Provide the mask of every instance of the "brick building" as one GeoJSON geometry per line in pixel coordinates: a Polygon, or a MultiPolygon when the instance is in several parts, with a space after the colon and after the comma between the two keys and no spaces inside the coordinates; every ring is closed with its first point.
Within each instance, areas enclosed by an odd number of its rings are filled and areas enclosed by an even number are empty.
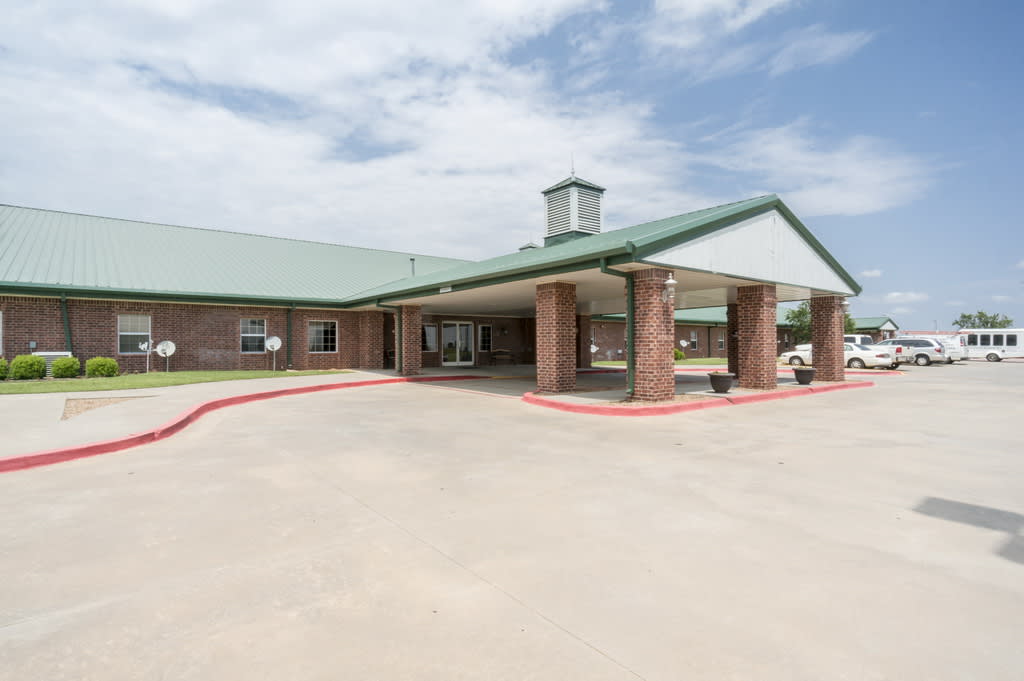
{"type": "Polygon", "coordinates": [[[267,338],[281,338],[276,368],[395,368],[401,374],[415,374],[425,367],[470,367],[505,360],[536,365],[538,389],[556,392],[574,389],[576,369],[591,365],[592,316],[620,314],[626,354],[628,390],[635,399],[660,400],[671,396],[673,388],[671,353],[681,334],[724,332],[725,344],[712,334],[707,341],[726,354],[742,386],[761,387],[773,382],[777,349],[776,303],[811,299],[817,356],[828,357],[832,344],[840,349],[837,367],[822,367],[821,378],[842,374],[841,302],[861,289],[776,195],[765,196],[607,232],[601,230],[602,187],[573,176],[544,191],[548,231],[542,248],[529,243],[518,252],[477,262],[0,205],[0,355],[9,357],[30,352],[69,351],[83,360],[95,356],[114,356],[124,371],[145,371],[149,349],[159,340],[172,339],[178,348],[171,370],[269,368],[275,359],[267,349],[267,338]],[[676,312],[714,306],[724,309],[723,324],[678,325],[676,312]]]}

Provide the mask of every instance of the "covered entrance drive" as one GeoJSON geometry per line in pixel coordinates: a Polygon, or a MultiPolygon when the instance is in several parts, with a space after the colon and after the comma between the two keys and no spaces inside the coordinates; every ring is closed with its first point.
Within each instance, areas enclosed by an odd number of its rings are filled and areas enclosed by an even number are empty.
{"type": "Polygon", "coordinates": [[[778,302],[811,300],[815,377],[823,381],[843,380],[843,301],[861,291],[858,285],[776,195],[771,195],[609,232],[561,233],[545,240],[545,246],[404,280],[368,292],[349,306],[358,309],[399,308],[403,338],[395,341],[403,350],[398,372],[407,375],[419,372],[430,343],[420,343],[421,326],[440,326],[441,366],[483,365],[481,355],[499,349],[535,359],[538,391],[557,393],[575,390],[577,369],[591,364],[590,316],[601,314],[626,313],[627,395],[633,400],[658,401],[673,399],[675,384],[673,369],[674,310],[715,306],[727,306],[729,369],[737,375],[739,387],[751,390],[771,390],[777,387],[776,307],[778,302]],[[486,349],[473,345],[484,338],[474,333],[474,317],[478,328],[487,327],[486,349]]]}

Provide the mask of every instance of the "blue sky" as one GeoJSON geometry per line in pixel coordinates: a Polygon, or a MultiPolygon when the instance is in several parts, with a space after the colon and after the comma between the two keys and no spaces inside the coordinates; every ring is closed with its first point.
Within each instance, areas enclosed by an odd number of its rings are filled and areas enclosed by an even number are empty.
{"type": "Polygon", "coordinates": [[[540,190],[566,176],[572,154],[578,175],[607,187],[605,228],[616,228],[765,193],[778,193],[865,289],[850,310],[857,316],[891,315],[904,329],[946,328],[961,311],[1003,312],[1024,326],[1024,241],[1018,223],[1024,55],[1013,33],[1024,21],[1020,3],[740,0],[673,0],[656,3],[583,2],[576,0],[442,3],[410,0],[400,8],[337,2],[206,3],[169,0],[132,4],[98,0],[81,9],[58,3],[12,3],[0,28],[0,202],[4,203],[478,259],[508,252],[542,233],[540,190]]]}

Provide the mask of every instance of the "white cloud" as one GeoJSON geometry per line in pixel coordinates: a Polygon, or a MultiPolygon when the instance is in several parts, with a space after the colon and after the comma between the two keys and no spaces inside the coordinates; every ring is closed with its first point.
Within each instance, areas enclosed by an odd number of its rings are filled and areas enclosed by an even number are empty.
{"type": "Polygon", "coordinates": [[[882,269],[871,269],[869,270],[865,270],[860,272],[860,276],[866,278],[877,278],[882,276],[882,269]]]}
{"type": "MultiPolygon", "coordinates": [[[[0,197],[8,203],[456,256],[481,257],[511,251],[543,230],[539,190],[567,175],[570,152],[580,175],[609,187],[604,209],[609,228],[657,218],[741,197],[708,195],[698,185],[705,163],[736,174],[735,186],[778,191],[799,214],[863,214],[913,200],[927,182],[927,165],[878,138],[851,137],[826,143],[806,120],[773,128],[731,127],[689,149],[656,123],[654,98],[586,88],[601,82],[609,65],[598,63],[567,92],[543,61],[515,65],[506,56],[511,47],[548,34],[568,17],[585,17],[598,28],[593,43],[577,47],[589,59],[623,36],[623,30],[584,0],[527,0],[515,3],[471,2],[454,7],[418,0],[403,4],[401,12],[384,12],[372,4],[152,2],[129,10],[115,0],[100,0],[82,8],[46,3],[20,4],[0,21],[0,131],[8,131],[0,145],[0,197]]],[[[697,43],[713,63],[722,61],[714,36],[731,36],[791,3],[779,0],[709,0],[658,5],[685,29],[676,39],[697,43]]],[[[778,44],[755,62],[778,73],[807,64],[811,52],[778,44]]],[[[794,33],[808,41],[827,35],[822,28],[794,33]]]]}
{"type": "Polygon", "coordinates": [[[904,307],[897,307],[892,309],[892,314],[910,314],[914,312],[914,308],[904,307]]]}
{"type": "Polygon", "coordinates": [[[950,300],[946,301],[945,305],[955,307],[961,307],[965,305],[965,301],[959,300],[950,300]]]}
{"type": "Polygon", "coordinates": [[[859,135],[826,146],[814,135],[810,121],[801,120],[782,127],[747,130],[739,133],[724,147],[702,157],[705,162],[736,172],[751,174],[763,186],[773,187],[799,215],[858,215],[881,211],[906,202],[921,195],[930,182],[928,166],[914,156],[893,150],[891,144],[877,138],[859,135]]]}
{"type": "Polygon", "coordinates": [[[928,294],[917,292],[890,292],[885,294],[884,301],[891,304],[920,302],[927,301],[929,298],[928,294]]]}
{"type": "Polygon", "coordinates": [[[1005,295],[991,295],[991,299],[996,302],[1007,302],[1013,299],[1011,296],[1005,295]]]}
{"type": "Polygon", "coordinates": [[[1016,268],[1019,269],[1024,269],[1024,259],[1022,259],[1016,264],[1016,268]]]}

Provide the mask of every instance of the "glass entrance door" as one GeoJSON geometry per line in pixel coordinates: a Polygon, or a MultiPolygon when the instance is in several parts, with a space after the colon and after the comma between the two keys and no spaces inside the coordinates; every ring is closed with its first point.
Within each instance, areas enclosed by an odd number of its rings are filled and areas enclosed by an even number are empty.
{"type": "Polygon", "coordinates": [[[473,331],[473,322],[442,322],[442,364],[446,366],[472,365],[474,358],[473,331]]]}

